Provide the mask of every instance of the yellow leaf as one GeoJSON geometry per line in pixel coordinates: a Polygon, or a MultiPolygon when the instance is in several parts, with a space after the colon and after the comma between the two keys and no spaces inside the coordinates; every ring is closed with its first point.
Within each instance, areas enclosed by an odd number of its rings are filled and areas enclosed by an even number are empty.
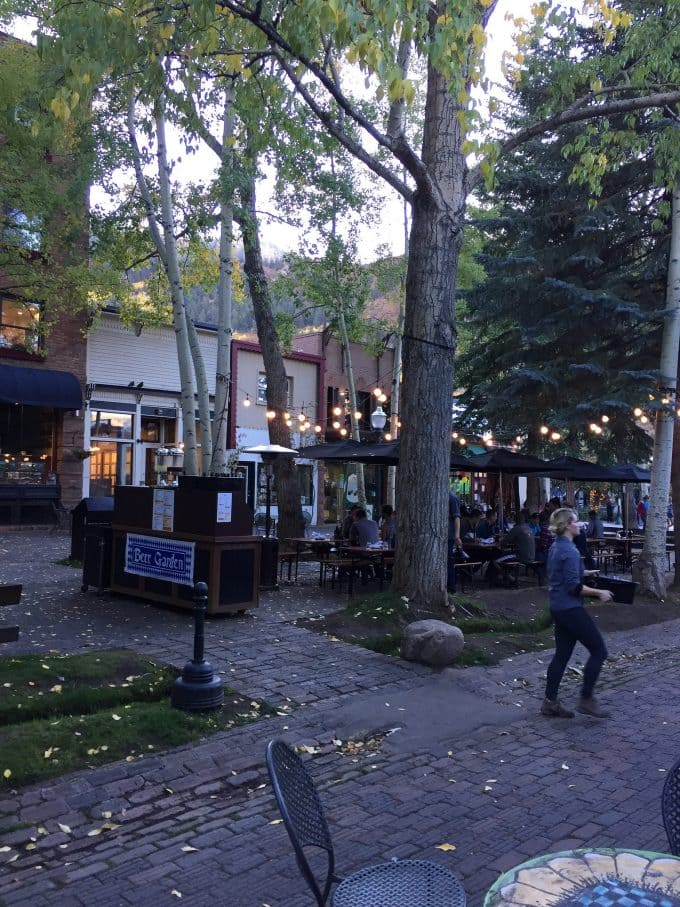
{"type": "Polygon", "coordinates": [[[71,833],[71,829],[68,825],[60,823],[58,823],[58,826],[60,830],[64,833],[71,833]]]}
{"type": "Polygon", "coordinates": [[[182,852],[187,852],[185,853],[194,852],[198,852],[198,849],[194,847],[189,845],[186,845],[181,848],[182,852]]]}
{"type": "Polygon", "coordinates": [[[59,693],[61,693],[63,688],[61,684],[55,684],[51,689],[50,687],[50,692],[59,693]]]}
{"type": "Polygon", "coordinates": [[[283,820],[279,818],[271,821],[269,824],[276,825],[280,824],[283,820]]]}
{"type": "Polygon", "coordinates": [[[43,669],[50,670],[50,667],[46,664],[42,663],[41,666],[43,669]]]}
{"type": "Polygon", "coordinates": [[[52,756],[54,749],[51,747],[44,752],[44,759],[48,759],[52,756]]]}
{"type": "Polygon", "coordinates": [[[11,777],[12,773],[10,769],[5,769],[3,772],[3,776],[5,779],[9,779],[11,777]]]}
{"type": "Polygon", "coordinates": [[[117,721],[121,720],[121,717],[116,714],[112,714],[112,716],[111,716],[113,720],[117,721]]]}
{"type": "Polygon", "coordinates": [[[27,851],[31,851],[35,849],[36,849],[37,845],[34,843],[28,843],[25,848],[27,851]]]}
{"type": "Polygon", "coordinates": [[[436,845],[436,849],[438,849],[444,852],[451,852],[457,849],[456,845],[448,843],[443,843],[439,845],[436,845]]]}

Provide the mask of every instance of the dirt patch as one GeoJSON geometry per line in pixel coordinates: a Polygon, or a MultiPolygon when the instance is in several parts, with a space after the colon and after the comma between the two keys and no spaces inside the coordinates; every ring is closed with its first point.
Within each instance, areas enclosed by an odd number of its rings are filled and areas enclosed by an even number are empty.
{"type": "MultiPolygon", "coordinates": [[[[553,628],[545,626],[545,614],[548,604],[547,587],[522,585],[519,589],[496,588],[476,590],[473,594],[458,597],[458,604],[452,622],[461,626],[466,638],[465,656],[460,665],[490,664],[523,652],[553,647],[553,628]],[[477,621],[488,624],[488,628],[477,626],[477,621]]],[[[386,654],[397,655],[403,624],[399,619],[384,620],[381,616],[381,608],[371,609],[371,596],[366,596],[360,604],[322,616],[311,616],[298,619],[296,625],[386,654]]],[[[680,618],[680,596],[672,590],[663,602],[637,595],[633,604],[587,602],[587,608],[604,634],[680,618]]]]}

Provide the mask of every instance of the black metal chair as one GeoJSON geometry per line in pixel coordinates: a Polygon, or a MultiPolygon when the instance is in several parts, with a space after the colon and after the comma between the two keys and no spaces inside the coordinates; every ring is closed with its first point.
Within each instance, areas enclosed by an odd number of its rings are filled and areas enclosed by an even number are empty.
{"type": "Polygon", "coordinates": [[[670,853],[676,856],[680,856],[680,759],[678,759],[667,774],[662,793],[662,816],[670,847],[670,853]]]}
{"type": "Polygon", "coordinates": [[[320,800],[312,779],[300,758],[290,746],[281,740],[272,740],[267,747],[266,762],[273,787],[274,794],[295,852],[299,868],[316,899],[318,907],[326,907],[333,883],[340,883],[331,901],[333,907],[391,907],[397,903],[412,907],[465,907],[466,899],[464,890],[453,874],[439,864],[418,860],[391,861],[358,871],[343,881],[335,874],[335,861],[332,843],[320,800]],[[323,881],[317,880],[305,852],[305,847],[315,847],[325,851],[327,858],[326,876],[323,881]]]}

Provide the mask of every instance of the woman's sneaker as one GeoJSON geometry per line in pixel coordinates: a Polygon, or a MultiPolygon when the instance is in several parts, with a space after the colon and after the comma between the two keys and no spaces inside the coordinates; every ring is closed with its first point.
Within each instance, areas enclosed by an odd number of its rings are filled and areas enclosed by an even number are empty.
{"type": "Polygon", "coordinates": [[[581,713],[599,719],[609,717],[609,712],[601,708],[595,697],[589,698],[581,698],[577,707],[577,710],[581,713]]]}
{"type": "Polygon", "coordinates": [[[574,712],[562,706],[559,700],[552,700],[545,698],[540,710],[542,715],[549,717],[572,718],[574,717],[574,712]]]}

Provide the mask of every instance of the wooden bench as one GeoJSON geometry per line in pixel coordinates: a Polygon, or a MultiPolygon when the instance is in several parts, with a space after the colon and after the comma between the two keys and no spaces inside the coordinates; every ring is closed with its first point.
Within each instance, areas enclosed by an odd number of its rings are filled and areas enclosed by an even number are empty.
{"type": "Polygon", "coordinates": [[[31,485],[6,485],[0,486],[0,509],[4,508],[9,511],[9,519],[11,524],[20,524],[25,510],[41,508],[49,511],[53,519],[55,528],[66,526],[68,518],[68,513],[61,503],[61,490],[59,485],[33,484],[31,485]]]}
{"type": "MultiPolygon", "coordinates": [[[[13,585],[7,584],[0,584],[0,607],[19,604],[22,591],[22,585],[18,584],[13,585]]],[[[0,643],[17,641],[19,635],[19,626],[0,625],[0,643]]]]}

